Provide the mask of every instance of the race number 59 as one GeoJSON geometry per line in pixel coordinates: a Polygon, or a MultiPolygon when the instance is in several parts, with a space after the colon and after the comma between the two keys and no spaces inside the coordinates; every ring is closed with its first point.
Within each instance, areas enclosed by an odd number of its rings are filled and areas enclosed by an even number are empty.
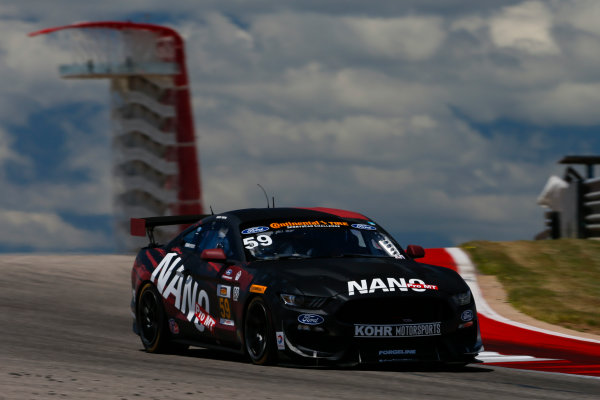
{"type": "Polygon", "coordinates": [[[231,317],[231,312],[229,300],[226,298],[219,298],[219,299],[220,312],[221,318],[230,319],[231,317]]]}
{"type": "Polygon", "coordinates": [[[245,248],[250,250],[255,248],[260,245],[263,246],[268,246],[272,244],[272,239],[267,235],[258,235],[255,237],[248,237],[243,239],[243,243],[245,248]]]}

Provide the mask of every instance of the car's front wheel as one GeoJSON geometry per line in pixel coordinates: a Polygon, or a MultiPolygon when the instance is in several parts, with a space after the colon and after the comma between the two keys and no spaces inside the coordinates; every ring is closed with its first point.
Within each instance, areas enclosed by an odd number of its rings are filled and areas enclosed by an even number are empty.
{"type": "Polygon", "coordinates": [[[244,324],[244,339],[246,351],[249,357],[254,364],[262,365],[273,364],[276,360],[276,355],[275,334],[272,325],[271,315],[263,299],[259,297],[255,297],[250,302],[247,308],[244,324]]]}

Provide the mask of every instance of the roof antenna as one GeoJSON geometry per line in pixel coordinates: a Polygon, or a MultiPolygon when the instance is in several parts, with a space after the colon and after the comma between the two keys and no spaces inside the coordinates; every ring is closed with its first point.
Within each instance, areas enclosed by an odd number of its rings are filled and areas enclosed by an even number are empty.
{"type": "Polygon", "coordinates": [[[275,204],[274,195],[272,198],[272,207],[275,208],[275,204]]]}
{"type": "Polygon", "coordinates": [[[264,188],[259,184],[256,185],[259,186],[262,190],[264,194],[267,201],[267,208],[269,208],[269,201],[268,196],[264,188]]]}
{"type": "Polygon", "coordinates": [[[212,208],[212,205],[209,206],[211,213],[211,215],[214,215],[214,212],[212,208]]]}

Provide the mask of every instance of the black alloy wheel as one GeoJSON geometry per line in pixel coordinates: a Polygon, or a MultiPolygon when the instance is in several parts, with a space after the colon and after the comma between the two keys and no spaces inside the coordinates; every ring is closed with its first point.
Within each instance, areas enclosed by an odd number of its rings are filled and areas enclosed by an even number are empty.
{"type": "Polygon", "coordinates": [[[247,308],[244,326],[244,338],[246,351],[252,362],[258,365],[265,365],[274,363],[276,359],[275,338],[270,314],[263,299],[258,296],[252,299],[247,308]]]}
{"type": "Polygon", "coordinates": [[[165,322],[165,316],[162,302],[156,289],[151,283],[146,283],[141,290],[138,299],[136,310],[136,316],[142,343],[146,351],[153,353],[161,352],[165,346],[166,341],[165,322]]]}

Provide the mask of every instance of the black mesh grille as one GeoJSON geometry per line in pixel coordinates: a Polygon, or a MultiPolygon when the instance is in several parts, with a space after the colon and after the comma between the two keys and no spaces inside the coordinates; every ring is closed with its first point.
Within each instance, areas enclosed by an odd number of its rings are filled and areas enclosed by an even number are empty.
{"type": "Polygon", "coordinates": [[[341,322],[353,324],[359,323],[364,324],[394,324],[442,321],[449,319],[452,314],[450,307],[442,300],[438,298],[426,297],[414,298],[416,297],[404,297],[370,298],[348,300],[336,313],[336,318],[341,322]]]}
{"type": "Polygon", "coordinates": [[[304,307],[312,309],[319,309],[323,308],[328,299],[329,298],[323,297],[304,296],[304,307]]]}

